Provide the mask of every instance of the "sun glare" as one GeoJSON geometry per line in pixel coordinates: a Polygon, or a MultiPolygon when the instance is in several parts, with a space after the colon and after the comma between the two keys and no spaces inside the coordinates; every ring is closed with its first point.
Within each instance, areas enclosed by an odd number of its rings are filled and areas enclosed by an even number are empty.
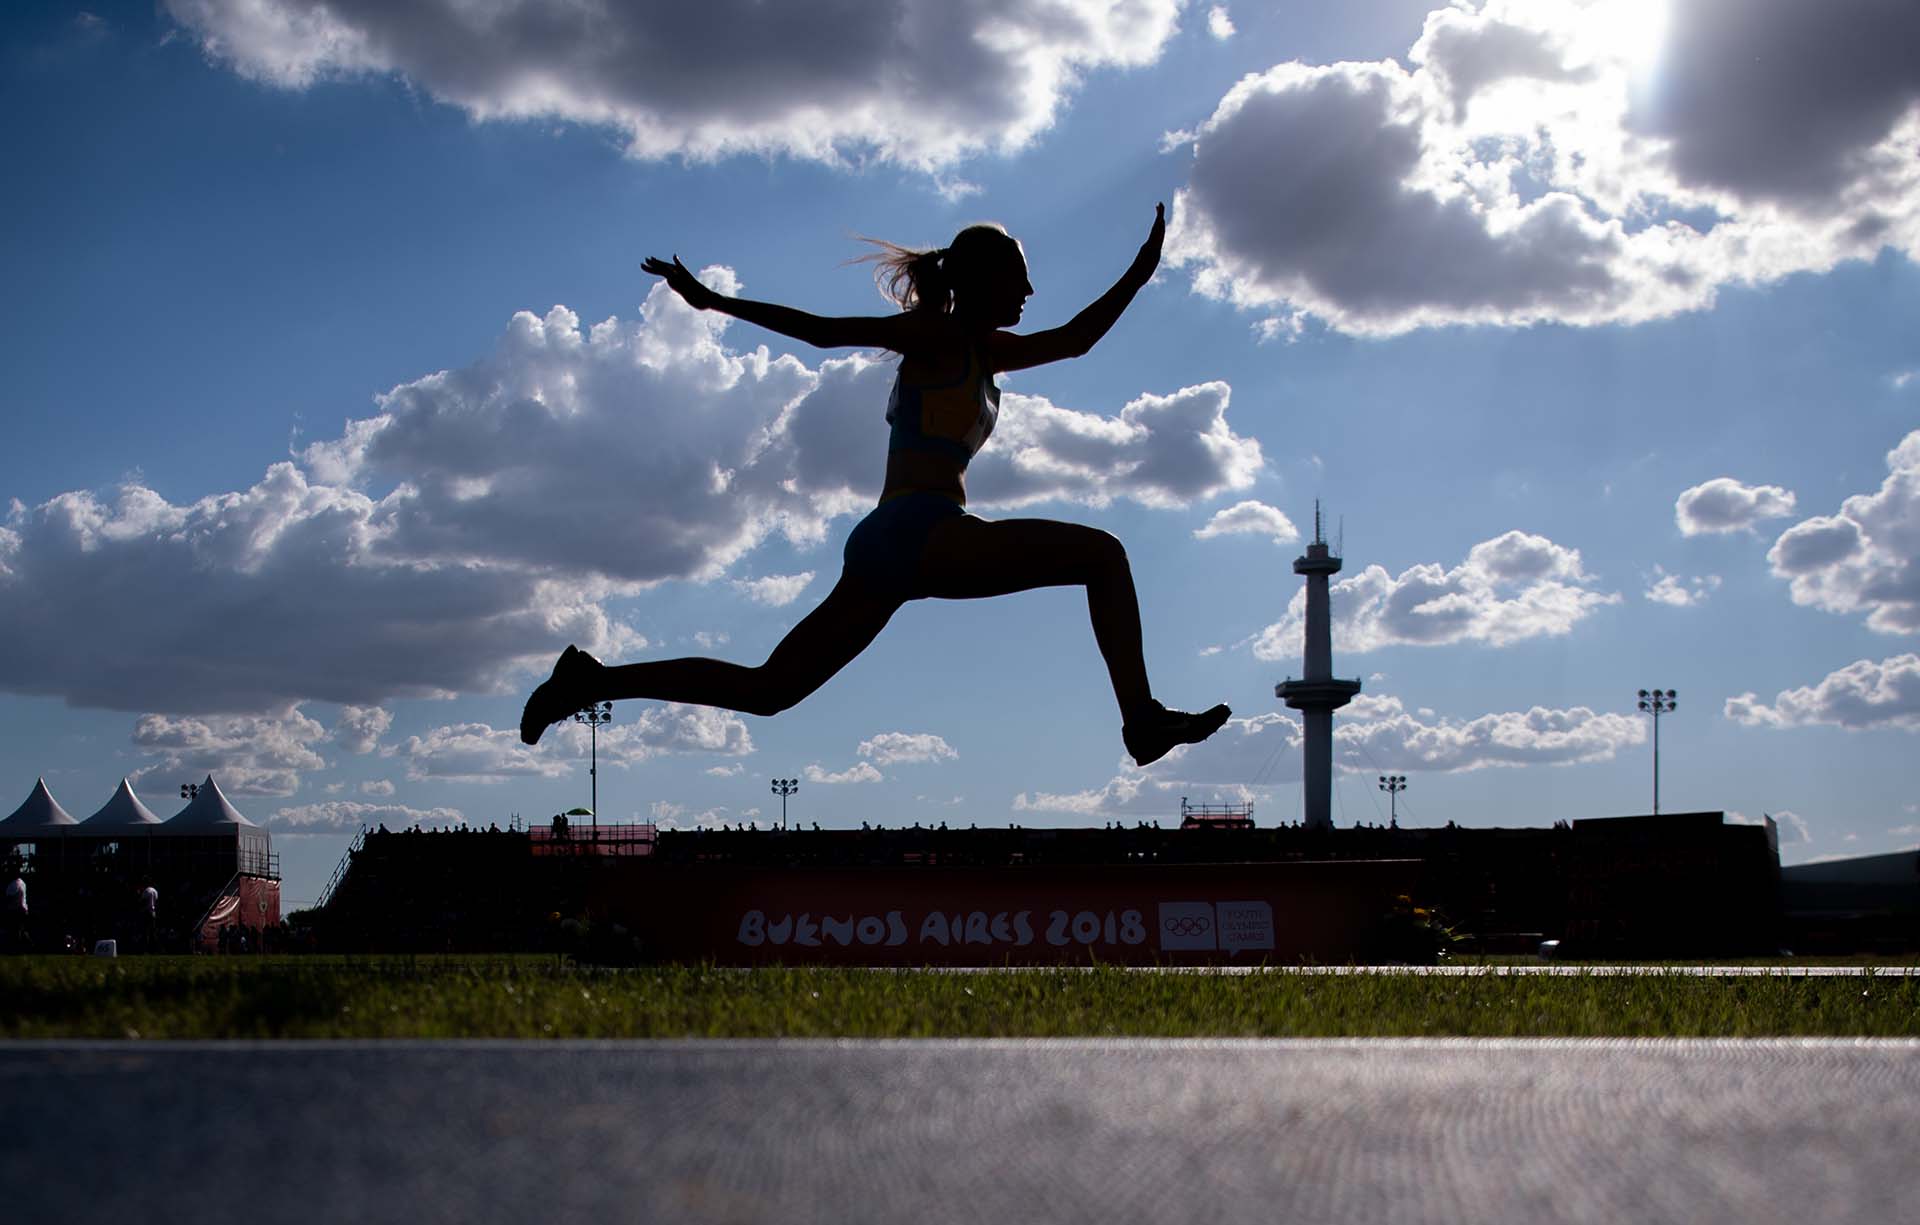
{"type": "Polygon", "coordinates": [[[1588,9],[1585,34],[1595,54],[1623,65],[1631,72],[1640,73],[1652,67],[1663,45],[1669,17],[1670,0],[1604,0],[1588,9]]]}

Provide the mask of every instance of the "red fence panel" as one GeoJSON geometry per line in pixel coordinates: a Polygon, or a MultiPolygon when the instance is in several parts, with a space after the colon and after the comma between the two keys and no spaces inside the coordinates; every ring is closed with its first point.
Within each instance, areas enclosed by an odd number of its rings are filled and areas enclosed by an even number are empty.
{"type": "Polygon", "coordinates": [[[597,873],[589,902],[591,918],[628,925],[650,955],[673,961],[711,960],[726,964],[821,964],[973,966],[1080,963],[1169,964],[1344,962],[1358,958],[1418,874],[1417,860],[1213,864],[974,867],[763,868],[718,864],[634,865],[634,870],[597,873]]]}

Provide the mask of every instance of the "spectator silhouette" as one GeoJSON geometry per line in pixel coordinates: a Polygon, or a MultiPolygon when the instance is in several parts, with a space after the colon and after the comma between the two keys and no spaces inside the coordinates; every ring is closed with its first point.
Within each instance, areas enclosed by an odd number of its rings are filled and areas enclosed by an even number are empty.
{"type": "Polygon", "coordinates": [[[140,926],[142,952],[156,952],[158,943],[157,912],[159,896],[157,889],[150,881],[143,881],[141,887],[136,893],[136,919],[140,926]]]}
{"type": "Polygon", "coordinates": [[[28,922],[29,911],[27,883],[20,871],[16,870],[8,873],[9,878],[4,890],[4,902],[0,902],[0,930],[4,935],[7,951],[22,951],[29,945],[28,922]]]}

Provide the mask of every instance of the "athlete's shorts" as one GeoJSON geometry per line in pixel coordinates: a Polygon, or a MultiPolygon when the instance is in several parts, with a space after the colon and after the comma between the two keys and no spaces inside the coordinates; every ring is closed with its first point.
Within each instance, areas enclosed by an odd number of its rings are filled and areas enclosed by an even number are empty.
{"type": "Polygon", "coordinates": [[[929,536],[940,522],[966,515],[964,507],[947,496],[929,492],[910,492],[886,499],[864,518],[849,535],[844,550],[845,572],[888,594],[908,599],[918,596],[921,559],[929,536]]]}

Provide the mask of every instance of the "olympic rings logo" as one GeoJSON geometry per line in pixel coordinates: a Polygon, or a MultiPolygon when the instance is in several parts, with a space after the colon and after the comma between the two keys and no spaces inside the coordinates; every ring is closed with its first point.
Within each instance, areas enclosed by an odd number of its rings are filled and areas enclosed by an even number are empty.
{"type": "Polygon", "coordinates": [[[1212,920],[1204,916],[1175,916],[1164,919],[1163,926],[1167,934],[1185,937],[1204,935],[1211,929],[1212,920]]]}

